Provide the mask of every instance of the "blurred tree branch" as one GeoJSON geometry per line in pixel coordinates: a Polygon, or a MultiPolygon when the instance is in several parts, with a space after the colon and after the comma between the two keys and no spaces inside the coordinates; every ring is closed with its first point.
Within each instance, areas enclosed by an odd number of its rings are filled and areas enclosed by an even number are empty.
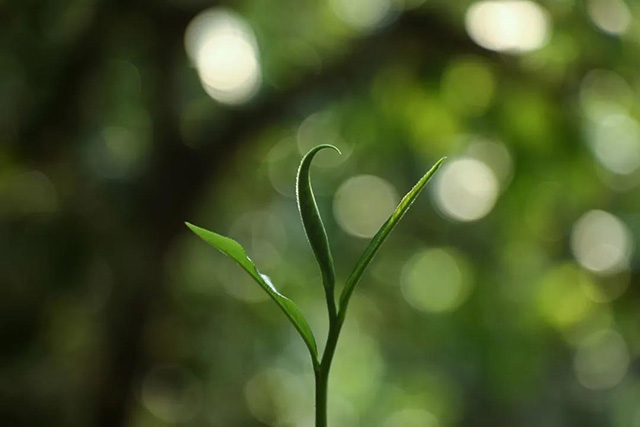
{"type": "Polygon", "coordinates": [[[14,148],[17,155],[27,163],[41,162],[63,149],[69,144],[70,138],[65,138],[69,133],[69,129],[75,129],[78,115],[80,98],[82,87],[89,72],[97,67],[104,58],[103,49],[105,38],[109,33],[108,28],[111,21],[117,14],[117,8],[107,0],[97,1],[90,21],[69,49],[60,67],[51,71],[55,77],[49,79],[53,84],[43,102],[25,123],[20,124],[16,141],[20,144],[14,148]],[[57,145],[50,143],[53,135],[60,135],[62,142],[57,145]]]}

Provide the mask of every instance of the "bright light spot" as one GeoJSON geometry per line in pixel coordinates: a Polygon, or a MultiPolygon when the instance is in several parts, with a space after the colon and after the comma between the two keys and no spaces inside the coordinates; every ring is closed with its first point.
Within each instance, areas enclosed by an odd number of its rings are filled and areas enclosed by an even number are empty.
{"type": "Polygon", "coordinates": [[[195,64],[205,91],[213,98],[223,103],[232,104],[241,104],[250,100],[259,88],[261,81],[261,73],[254,33],[251,28],[239,15],[223,9],[209,9],[195,17],[187,28],[185,36],[185,44],[188,55],[195,64]]]}
{"type": "Polygon", "coordinates": [[[608,115],[616,113],[626,112],[634,101],[634,95],[631,87],[626,80],[616,73],[608,70],[597,69],[589,72],[583,79],[580,85],[580,93],[579,97],[581,107],[589,118],[596,120],[608,115]]]}
{"type": "Polygon", "coordinates": [[[587,297],[583,291],[584,286],[589,286],[589,277],[576,266],[568,264],[553,269],[546,274],[539,285],[537,297],[538,310],[543,318],[552,325],[563,329],[574,325],[586,317],[594,308],[593,302],[587,297]]]}
{"type": "Polygon", "coordinates": [[[330,0],[331,7],[337,16],[343,21],[357,30],[362,31],[366,31],[374,29],[381,26],[391,17],[393,10],[392,4],[390,0],[330,0]]]}
{"type": "Polygon", "coordinates": [[[354,236],[365,238],[373,237],[378,230],[394,210],[398,202],[398,196],[392,185],[382,178],[370,175],[361,175],[349,179],[342,184],[337,191],[334,200],[333,209],[336,220],[343,230],[354,236]]]}
{"type": "Polygon", "coordinates": [[[331,150],[324,150],[318,153],[314,159],[314,165],[325,167],[333,167],[345,161],[351,155],[352,147],[343,141],[339,134],[339,130],[334,116],[327,112],[321,112],[310,115],[303,121],[298,130],[297,135],[297,142],[300,153],[303,155],[316,146],[322,144],[330,144],[336,146],[343,154],[339,154],[331,150]]]}
{"type": "Polygon", "coordinates": [[[631,22],[631,14],[626,4],[621,0],[589,0],[587,3],[587,10],[590,17],[598,28],[607,33],[612,34],[621,34],[626,32],[631,22]]]}
{"type": "Polygon", "coordinates": [[[620,334],[610,329],[593,333],[582,341],[577,350],[574,360],[574,371],[579,382],[586,388],[599,390],[613,388],[623,379],[627,371],[630,360],[627,345],[620,334]]]}
{"type": "Polygon", "coordinates": [[[303,378],[281,369],[268,369],[257,374],[245,385],[245,396],[248,407],[253,416],[260,421],[268,425],[300,425],[301,421],[306,419],[307,408],[312,407],[312,397],[303,378]]]}
{"type": "Polygon", "coordinates": [[[576,260],[585,268],[601,275],[608,275],[619,272],[628,268],[633,248],[633,244],[630,231],[625,224],[612,214],[599,210],[591,210],[578,219],[573,228],[571,236],[571,247],[576,260]]]}
{"type": "Polygon", "coordinates": [[[498,181],[492,170],[484,163],[476,159],[468,158],[461,158],[445,163],[436,177],[436,181],[433,194],[438,208],[446,215],[458,221],[474,221],[486,216],[493,208],[497,199],[499,187],[498,181]]]}
{"type": "Polygon", "coordinates": [[[447,249],[427,249],[413,256],[405,265],[402,270],[400,281],[403,296],[410,305],[419,310],[427,312],[446,312],[455,310],[465,301],[469,293],[471,285],[468,265],[459,253],[447,249]]]}
{"type": "Polygon", "coordinates": [[[479,115],[486,111],[494,97],[495,89],[495,79],[492,71],[486,63],[476,58],[465,58],[456,61],[449,65],[443,76],[442,83],[442,92],[444,101],[458,113],[462,115],[475,116],[479,115]]]}
{"type": "Polygon", "coordinates": [[[142,387],[141,399],[143,404],[154,416],[167,423],[183,423],[192,419],[200,409],[200,405],[202,397],[202,388],[196,377],[190,372],[179,366],[158,367],[146,375],[142,387]]]}
{"type": "Polygon", "coordinates": [[[510,153],[503,143],[480,139],[467,147],[466,152],[467,155],[486,164],[493,172],[503,188],[507,186],[512,178],[513,170],[513,161],[510,153]]]}
{"type": "Polygon", "coordinates": [[[605,116],[591,124],[588,136],[587,135],[590,146],[597,159],[604,167],[617,174],[626,175],[633,173],[640,168],[640,127],[636,121],[624,113],[605,115],[605,116]]]}
{"type": "Polygon", "coordinates": [[[208,41],[199,52],[198,61],[200,76],[207,92],[214,98],[226,103],[232,104],[245,102],[253,96],[258,86],[259,67],[254,49],[246,39],[233,35],[222,35],[208,41]]]}
{"type": "Polygon", "coordinates": [[[549,20],[547,12],[539,5],[531,1],[523,0],[506,0],[504,1],[482,1],[472,4],[467,11],[465,19],[467,32],[476,43],[487,49],[514,53],[518,53],[536,50],[542,47],[547,43],[549,36],[549,20]]]}

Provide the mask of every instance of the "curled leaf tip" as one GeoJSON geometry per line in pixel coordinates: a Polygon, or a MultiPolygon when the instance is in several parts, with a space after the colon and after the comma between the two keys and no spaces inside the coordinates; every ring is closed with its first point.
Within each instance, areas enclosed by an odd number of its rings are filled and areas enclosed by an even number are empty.
{"type": "Polygon", "coordinates": [[[331,144],[321,144],[311,149],[307,154],[307,155],[312,152],[320,151],[322,149],[326,148],[330,148],[337,152],[338,154],[342,155],[342,154],[341,150],[337,147],[331,144]]]}
{"type": "Polygon", "coordinates": [[[302,159],[298,170],[296,186],[296,190],[298,206],[304,228],[309,242],[318,262],[323,278],[323,282],[329,296],[331,305],[333,306],[333,291],[335,279],[335,272],[333,261],[325,228],[319,212],[315,197],[311,186],[310,177],[310,169],[313,158],[322,149],[329,148],[341,153],[338,148],[330,144],[321,144],[311,149],[302,159]]]}

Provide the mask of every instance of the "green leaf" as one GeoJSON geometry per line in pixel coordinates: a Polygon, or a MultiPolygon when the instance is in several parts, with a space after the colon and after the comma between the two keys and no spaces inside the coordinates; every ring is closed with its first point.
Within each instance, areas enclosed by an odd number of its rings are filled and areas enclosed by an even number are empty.
{"type": "Polygon", "coordinates": [[[297,202],[303,225],[309,242],[319,265],[322,274],[324,287],[329,291],[331,299],[333,299],[333,290],[335,282],[335,273],[334,264],[325,228],[322,221],[311,185],[310,178],[310,167],[313,159],[316,154],[323,149],[328,148],[332,149],[339,153],[339,149],[332,145],[324,144],[316,147],[311,150],[303,157],[298,170],[296,185],[297,202]]]}
{"type": "Polygon", "coordinates": [[[344,288],[340,298],[340,317],[343,321],[349,301],[354,289],[365,270],[370,263],[382,244],[413,203],[427,183],[439,168],[446,158],[442,158],[430,169],[402,199],[396,209],[372,239],[357,263],[344,288]]]}
{"type": "Polygon", "coordinates": [[[258,271],[256,267],[247,255],[243,247],[237,242],[231,239],[188,223],[185,223],[192,231],[206,242],[234,260],[263,288],[280,308],[292,323],[301,336],[308,348],[312,356],[313,363],[317,365],[317,347],[315,339],[311,329],[302,313],[295,303],[278,292],[268,277],[258,271]]]}

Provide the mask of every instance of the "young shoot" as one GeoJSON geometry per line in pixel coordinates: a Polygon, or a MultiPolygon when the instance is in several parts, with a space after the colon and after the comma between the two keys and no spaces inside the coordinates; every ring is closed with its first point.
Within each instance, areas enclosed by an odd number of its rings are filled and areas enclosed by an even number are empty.
{"type": "Polygon", "coordinates": [[[310,181],[310,167],[315,155],[323,149],[332,149],[339,153],[338,149],[332,145],[324,144],[311,149],[303,158],[299,167],[296,186],[297,202],[303,226],[321,272],[329,320],[329,329],[325,348],[322,354],[318,354],[315,337],[306,319],[296,304],[279,292],[269,278],[258,270],[239,243],[231,239],[186,222],[186,224],[192,231],[206,242],[234,260],[256,281],[279,307],[298,332],[308,349],[315,374],[315,403],[316,427],[327,427],[327,395],[329,374],[332,362],[351,296],[360,279],[382,244],[407,211],[445,159],[440,159],[415,185],[402,199],[395,210],[371,240],[348,278],[337,301],[335,297],[335,268],[326,231],[320,215],[310,181]]]}

